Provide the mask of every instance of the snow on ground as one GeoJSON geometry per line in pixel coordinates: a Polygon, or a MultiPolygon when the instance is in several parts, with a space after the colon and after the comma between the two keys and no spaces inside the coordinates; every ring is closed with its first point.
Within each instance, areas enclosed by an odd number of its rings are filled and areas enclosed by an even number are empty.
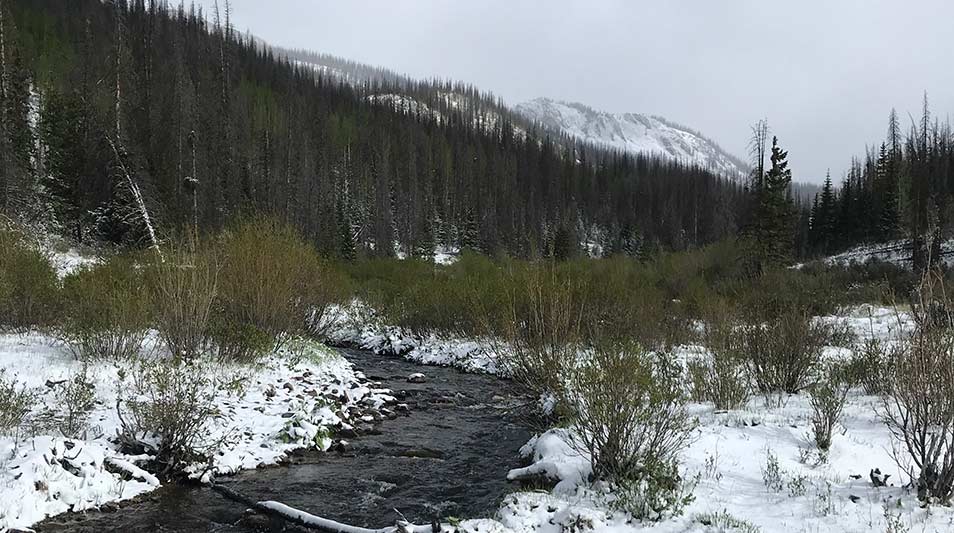
{"type": "Polygon", "coordinates": [[[73,273],[84,267],[94,265],[98,263],[99,259],[87,253],[82,252],[76,248],[70,248],[62,250],[53,249],[49,252],[51,264],[52,264],[61,278],[73,273]]]}
{"type": "Polygon", "coordinates": [[[460,259],[460,251],[458,247],[436,246],[433,257],[435,264],[448,266],[453,264],[460,259]]]}
{"type": "MultiPolygon", "coordinates": [[[[804,532],[954,532],[954,510],[940,506],[921,508],[914,493],[903,487],[910,479],[894,460],[892,439],[881,419],[883,400],[853,389],[826,460],[820,458],[812,440],[810,403],[807,394],[768,398],[754,396],[743,410],[717,412],[711,404],[692,404],[689,411],[700,421],[693,442],[683,455],[682,477],[695,482],[694,499],[679,517],[656,522],[639,522],[613,508],[614,494],[586,482],[590,473],[589,459],[574,446],[567,428],[555,428],[533,438],[522,450],[529,466],[511,471],[511,479],[531,474],[547,476],[558,482],[552,491],[520,491],[507,495],[494,519],[465,520],[458,530],[470,532],[531,532],[552,533],[592,531],[619,533],[646,531],[671,532],[717,532],[730,531],[775,533],[804,532]],[[874,487],[869,475],[874,468],[889,476],[887,487],[874,487]],[[772,462],[777,461],[777,477],[769,474],[772,462]]],[[[497,372],[490,343],[415,337],[397,328],[384,327],[352,308],[350,320],[342,320],[335,336],[341,341],[431,364],[449,365],[471,370],[497,372]]],[[[854,331],[860,344],[871,338],[889,342],[900,332],[912,328],[911,317],[892,308],[863,305],[820,320],[844,322],[854,331]]],[[[690,345],[679,349],[680,360],[698,356],[705,348],[690,345]]],[[[833,348],[826,350],[826,357],[849,357],[851,350],[833,348]]]]}
{"type": "Polygon", "coordinates": [[[466,371],[493,374],[500,374],[494,350],[494,345],[491,341],[454,338],[442,338],[435,335],[420,336],[396,327],[383,324],[369,307],[357,301],[353,301],[349,306],[332,309],[328,315],[331,321],[329,336],[332,343],[343,345],[352,345],[375,353],[401,356],[412,361],[427,365],[455,367],[466,371]]]}
{"type": "MultiPolygon", "coordinates": [[[[218,374],[241,377],[245,387],[218,396],[215,403],[219,414],[206,430],[209,440],[219,444],[211,465],[216,475],[278,463],[292,450],[307,447],[326,449],[331,445],[329,429],[337,427],[350,427],[348,423],[366,415],[365,409],[376,409],[393,400],[386,390],[373,388],[338,353],[319,345],[311,345],[293,354],[273,354],[252,367],[215,363],[218,374]]],[[[97,402],[90,416],[90,426],[82,439],[63,438],[50,429],[22,430],[13,435],[0,434],[0,530],[27,527],[45,517],[64,512],[94,509],[106,503],[131,498],[158,487],[159,481],[136,466],[148,457],[132,457],[119,453],[112,440],[121,424],[116,411],[116,381],[124,363],[97,362],[90,365],[88,375],[95,386],[97,402]],[[121,470],[132,471],[132,476],[119,474],[121,470]]],[[[39,396],[30,416],[36,421],[46,408],[57,408],[56,382],[74,377],[82,367],[64,346],[40,334],[0,335],[0,370],[39,396]]],[[[197,477],[207,470],[207,465],[195,465],[190,469],[197,477]]]]}
{"type": "MultiPolygon", "coordinates": [[[[860,245],[844,252],[822,259],[825,264],[832,265],[849,266],[853,264],[863,264],[873,261],[880,261],[907,268],[911,268],[912,246],[910,240],[903,239],[884,243],[860,245]]],[[[954,240],[947,240],[941,244],[941,260],[950,267],[954,262],[954,240]]]]}
{"type": "MultiPolygon", "coordinates": [[[[627,514],[614,510],[612,494],[584,482],[591,471],[587,459],[574,445],[567,429],[553,429],[533,439],[523,450],[531,465],[511,472],[511,477],[526,473],[542,473],[560,481],[552,492],[517,492],[507,496],[496,517],[496,530],[559,532],[568,529],[616,532],[645,531],[672,532],[699,531],[817,532],[918,531],[931,532],[954,531],[954,510],[939,506],[922,508],[913,492],[903,487],[910,481],[904,469],[897,465],[893,452],[895,444],[880,417],[885,405],[880,397],[864,395],[860,389],[852,391],[826,459],[820,457],[813,442],[811,424],[812,411],[807,394],[770,398],[754,396],[743,410],[717,412],[711,404],[691,404],[690,410],[700,423],[692,443],[683,455],[682,477],[695,482],[694,499],[681,516],[656,523],[632,521],[627,514]],[[875,487],[869,476],[874,468],[890,476],[886,487],[875,487]],[[773,477],[771,463],[778,464],[773,477]]],[[[848,323],[862,341],[873,338],[889,341],[899,330],[911,328],[910,317],[887,308],[861,305],[838,317],[822,317],[848,323]]],[[[489,531],[490,525],[485,521],[466,521],[463,528],[468,531],[489,531]]],[[[850,352],[832,349],[827,356],[848,356],[850,352]]],[[[687,346],[683,352],[697,351],[687,346]]]]}
{"type": "Polygon", "coordinates": [[[954,524],[954,512],[944,507],[921,510],[914,495],[899,487],[909,480],[894,462],[890,437],[878,415],[882,400],[854,393],[850,400],[826,462],[820,462],[811,437],[811,408],[805,395],[786,398],[782,407],[764,406],[762,398],[754,398],[745,410],[718,413],[710,406],[696,405],[692,408],[700,423],[694,442],[684,454],[683,477],[698,482],[693,492],[695,499],[679,517],[655,523],[631,522],[626,514],[612,510],[612,496],[578,482],[589,473],[589,466],[568,442],[565,430],[551,430],[528,445],[535,461],[528,469],[556,474],[561,481],[551,493],[517,492],[507,497],[497,516],[500,523],[515,531],[560,531],[553,525],[578,523],[580,519],[591,522],[595,531],[655,531],[666,532],[731,530],[705,526],[715,514],[723,513],[754,526],[753,532],[841,532],[888,531],[888,521],[896,521],[915,531],[950,531],[954,524]],[[889,475],[889,487],[875,488],[868,477],[874,467],[889,475]],[[771,456],[778,460],[779,476],[776,482],[765,473],[771,456]]]}

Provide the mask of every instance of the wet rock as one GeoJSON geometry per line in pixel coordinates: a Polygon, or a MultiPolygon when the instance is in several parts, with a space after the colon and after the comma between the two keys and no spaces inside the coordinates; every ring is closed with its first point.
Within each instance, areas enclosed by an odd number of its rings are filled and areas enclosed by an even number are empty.
{"type": "Polygon", "coordinates": [[[426,376],[421,373],[413,373],[407,377],[407,382],[418,384],[426,382],[426,376]]]}
{"type": "Polygon", "coordinates": [[[249,512],[244,515],[240,521],[240,524],[248,529],[260,531],[271,531],[271,521],[267,516],[255,513],[249,512]]]}
{"type": "Polygon", "coordinates": [[[347,428],[343,428],[338,431],[338,435],[343,438],[352,439],[357,438],[358,434],[354,428],[348,427],[347,428]]]}
{"type": "Polygon", "coordinates": [[[445,456],[442,451],[425,448],[421,448],[419,449],[412,449],[400,451],[397,456],[413,458],[434,459],[443,459],[445,456]]]}
{"type": "Polygon", "coordinates": [[[99,511],[105,513],[112,513],[117,512],[120,508],[118,504],[114,502],[109,502],[99,507],[99,511]]]}

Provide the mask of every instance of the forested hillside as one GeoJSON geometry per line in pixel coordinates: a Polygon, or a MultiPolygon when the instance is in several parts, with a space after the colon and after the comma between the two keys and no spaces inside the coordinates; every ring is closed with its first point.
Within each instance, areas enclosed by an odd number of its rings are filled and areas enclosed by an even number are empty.
{"type": "Polygon", "coordinates": [[[812,209],[809,242],[814,253],[830,254],[860,243],[877,243],[908,236],[912,242],[914,266],[919,269],[940,258],[942,241],[951,237],[954,225],[954,133],[949,123],[932,119],[926,95],[920,118],[910,117],[910,127],[905,128],[894,109],[890,112],[886,139],[876,148],[869,150],[865,157],[852,159],[851,168],[837,188],[829,175],[821,191],[816,195],[812,209]]]}
{"type": "Polygon", "coordinates": [[[481,120],[479,109],[440,105],[441,114],[404,113],[368,97],[388,92],[386,85],[353,87],[277,56],[231,28],[226,12],[207,14],[190,7],[169,7],[165,2],[78,0],[4,0],[2,5],[3,148],[0,175],[2,209],[11,217],[55,221],[55,226],[82,241],[147,244],[150,239],[142,204],[161,239],[195,220],[201,231],[213,231],[248,213],[266,213],[293,223],[325,253],[337,256],[412,254],[429,255],[440,245],[525,256],[574,255],[583,244],[635,255],[658,247],[680,249],[710,242],[735,233],[743,203],[743,188],[702,170],[659,160],[590,149],[516,129],[505,115],[492,123],[481,120]]]}

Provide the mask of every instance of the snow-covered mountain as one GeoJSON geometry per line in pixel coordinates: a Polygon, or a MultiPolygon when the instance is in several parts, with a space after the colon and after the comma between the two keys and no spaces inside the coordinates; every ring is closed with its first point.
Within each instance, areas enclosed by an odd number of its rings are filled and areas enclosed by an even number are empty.
{"type": "Polygon", "coordinates": [[[734,179],[743,179],[748,173],[747,165],[698,132],[660,117],[633,113],[615,114],[595,110],[583,104],[557,101],[546,98],[540,98],[511,107],[487,94],[484,102],[478,103],[475,99],[476,93],[465,94],[446,87],[438,88],[435,100],[428,103],[420,100],[422,93],[411,89],[420,83],[408,77],[386,69],[366,65],[324,54],[275,48],[273,49],[297,65],[352,85],[358,86],[368,83],[385,83],[392,92],[374,95],[369,100],[394,107],[399,111],[432,115],[442,121],[441,112],[434,105],[439,104],[446,109],[475,109],[475,126],[491,128],[501,120],[501,115],[510,115],[519,136],[533,122],[551,132],[561,132],[590,144],[637,154],[652,154],[700,166],[734,179]]]}
{"type": "Polygon", "coordinates": [[[518,113],[548,129],[560,131],[589,143],[636,154],[650,153],[701,166],[718,173],[734,178],[744,177],[748,171],[744,163],[724,150],[714,142],[695,131],[675,124],[658,117],[632,113],[616,114],[595,110],[582,104],[557,101],[546,98],[539,98],[517,105],[514,109],[518,113]]]}

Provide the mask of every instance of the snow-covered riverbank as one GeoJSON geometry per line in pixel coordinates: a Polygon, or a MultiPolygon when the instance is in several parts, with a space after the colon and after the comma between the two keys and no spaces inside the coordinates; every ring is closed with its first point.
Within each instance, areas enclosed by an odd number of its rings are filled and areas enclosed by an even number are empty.
{"type": "MultiPolygon", "coordinates": [[[[83,369],[64,346],[41,334],[0,335],[0,369],[4,369],[6,380],[15,379],[18,388],[30,389],[37,397],[27,421],[17,432],[0,436],[0,532],[8,528],[25,528],[48,516],[64,512],[96,509],[110,502],[132,498],[160,486],[158,480],[138,467],[147,457],[122,455],[113,440],[121,424],[116,409],[117,394],[116,383],[124,363],[91,362],[86,377],[95,387],[96,403],[89,417],[89,424],[81,438],[66,438],[41,423],[44,414],[58,410],[57,389],[83,369]]],[[[212,455],[212,465],[197,465],[192,469],[198,475],[207,471],[222,475],[280,462],[292,450],[308,447],[328,449],[331,430],[361,423],[392,398],[387,390],[374,388],[335,351],[313,344],[310,349],[293,357],[276,354],[253,366],[206,364],[202,370],[239,377],[243,385],[215,398],[217,415],[205,429],[205,440],[217,443],[218,449],[212,455]]]]}

